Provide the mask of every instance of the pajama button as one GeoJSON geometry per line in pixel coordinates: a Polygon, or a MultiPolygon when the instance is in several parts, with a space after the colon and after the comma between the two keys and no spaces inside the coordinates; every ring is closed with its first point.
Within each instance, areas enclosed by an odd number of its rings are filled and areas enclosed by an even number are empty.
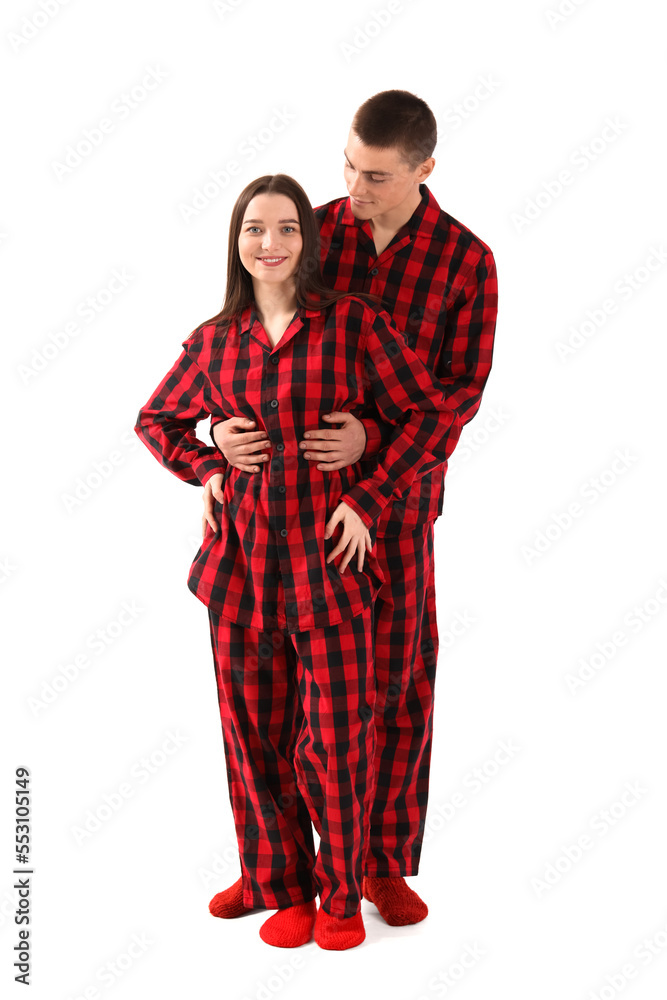
{"type": "Polygon", "coordinates": [[[276,446],[276,450],[280,452],[284,451],[285,446],[284,445],[283,443],[278,443],[276,446]]]}
{"type": "Polygon", "coordinates": [[[280,493],[284,493],[286,491],[286,487],[283,485],[282,485],[278,487],[278,489],[280,493]]]}
{"type": "Polygon", "coordinates": [[[278,355],[274,355],[272,356],[271,357],[271,363],[275,365],[279,363],[279,357],[278,355]]]}
{"type": "Polygon", "coordinates": [[[376,275],[379,273],[378,268],[373,268],[370,273],[375,276],[376,275]]]}
{"type": "Polygon", "coordinates": [[[278,401],[277,399],[273,399],[272,401],[271,399],[270,405],[273,409],[274,408],[278,407],[278,401]]]}
{"type": "Polygon", "coordinates": [[[284,529],[281,529],[280,533],[282,537],[286,537],[288,534],[288,530],[283,528],[284,529]]]}

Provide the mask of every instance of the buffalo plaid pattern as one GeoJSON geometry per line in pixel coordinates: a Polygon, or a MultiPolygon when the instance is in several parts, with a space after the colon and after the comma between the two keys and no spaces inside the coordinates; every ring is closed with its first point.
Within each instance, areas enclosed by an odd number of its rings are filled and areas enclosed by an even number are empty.
{"type": "MultiPolygon", "coordinates": [[[[375,789],[365,874],[381,876],[417,875],[427,811],[433,720],[433,701],[438,650],[433,558],[433,521],[442,513],[446,464],[419,479],[404,498],[393,501],[379,518],[375,550],[384,578],[374,604],[376,673],[377,677],[375,789]]],[[[335,200],[314,209],[320,229],[322,271],[328,284],[339,290],[377,294],[414,351],[441,382],[448,401],[464,426],[476,414],[491,367],[497,314],[497,273],[491,248],[453,217],[441,209],[427,185],[420,185],[422,199],[415,212],[378,257],[369,223],[354,218],[348,197],[335,200]]],[[[362,418],[368,439],[364,460],[376,454],[386,444],[388,428],[379,425],[375,414],[362,418]]]]}
{"type": "MultiPolygon", "coordinates": [[[[377,541],[378,559],[388,582],[381,587],[374,604],[376,697],[375,704],[376,746],[374,764],[375,795],[373,799],[364,874],[372,876],[401,876],[418,874],[428,800],[429,776],[433,729],[433,700],[439,644],[437,626],[433,552],[434,526],[432,522],[393,536],[385,536],[377,541]]],[[[324,806],[310,730],[304,724],[297,741],[297,780],[307,799],[320,811],[324,806]]]]}
{"type": "Polygon", "coordinates": [[[362,865],[368,841],[370,806],[373,794],[373,761],[375,745],[374,709],[376,693],[372,641],[372,607],[344,623],[298,633],[261,632],[229,622],[208,609],[227,768],[228,785],[241,860],[244,905],[279,910],[314,898],[319,893],[323,910],[335,917],[350,917],[360,909],[362,865]],[[312,824],[321,838],[317,855],[313,845],[312,824]],[[296,737],[300,731],[308,736],[295,748],[296,737]],[[298,776],[307,771],[309,780],[307,788],[298,776]]]}
{"type": "Polygon", "coordinates": [[[387,535],[377,541],[377,557],[387,581],[381,588],[374,603],[376,676],[378,689],[375,713],[377,740],[375,759],[375,794],[373,802],[365,874],[381,876],[414,875],[418,873],[428,802],[436,666],[439,649],[433,553],[434,522],[393,535],[387,535]]]}
{"type": "MultiPolygon", "coordinates": [[[[369,222],[355,219],[348,198],[337,199],[314,209],[320,229],[322,270],[326,281],[334,289],[350,292],[370,292],[378,295],[397,327],[404,333],[408,344],[442,384],[448,402],[464,426],[477,412],[491,366],[497,310],[497,277],[494,257],[488,246],[454,218],[442,210],[426,185],[420,185],[422,200],[412,216],[378,257],[369,222]]],[[[377,535],[395,534],[408,527],[433,520],[442,513],[446,463],[417,480],[407,494],[387,507],[378,521],[377,535]]],[[[377,453],[387,442],[387,432],[372,414],[363,420],[368,439],[364,460],[377,453]]]]}
{"type": "Polygon", "coordinates": [[[417,478],[447,461],[458,439],[461,421],[445,400],[441,385],[410,348],[385,312],[351,295],[324,309],[300,308],[274,348],[251,306],[224,331],[213,324],[199,326],[182,344],[184,350],[140,412],[134,429],[157,458],[179,478],[199,486],[215,472],[224,472],[223,504],[218,506],[219,532],[209,528],[191,567],[188,584],[192,592],[218,615],[250,628],[296,632],[340,623],[361,613],[372,601],[384,580],[374,553],[366,553],[363,571],[358,571],[354,558],[343,573],[325,559],[336,544],[340,528],[326,541],[323,528],[341,500],[354,509],[372,532],[386,504],[408,491],[417,478]],[[297,447],[305,432],[322,426],[321,415],[336,410],[358,414],[370,408],[393,429],[388,444],[365,476],[360,463],[337,472],[319,471],[297,447]],[[272,458],[255,473],[246,473],[217,461],[195,434],[196,423],[210,414],[250,417],[272,442],[272,458]],[[284,602],[277,600],[278,583],[284,588],[284,602]]]}

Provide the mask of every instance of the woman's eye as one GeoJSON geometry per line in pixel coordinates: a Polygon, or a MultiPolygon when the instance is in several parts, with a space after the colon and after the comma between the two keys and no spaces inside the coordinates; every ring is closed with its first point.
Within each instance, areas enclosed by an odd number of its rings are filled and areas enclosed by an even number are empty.
{"type": "Polygon", "coordinates": [[[285,226],[284,229],[284,231],[294,232],[295,231],[294,227],[290,226],[285,226]]]}

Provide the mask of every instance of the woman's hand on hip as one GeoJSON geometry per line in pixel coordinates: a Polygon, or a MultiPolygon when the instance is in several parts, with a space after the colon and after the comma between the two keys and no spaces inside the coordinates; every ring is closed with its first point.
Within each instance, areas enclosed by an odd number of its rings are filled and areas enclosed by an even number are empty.
{"type": "Polygon", "coordinates": [[[203,497],[204,505],[204,513],[202,517],[202,536],[205,537],[207,524],[209,524],[215,533],[218,531],[218,525],[215,519],[214,508],[215,499],[221,503],[223,502],[222,483],[224,478],[222,474],[213,474],[205,484],[203,497]]]}
{"type": "Polygon", "coordinates": [[[341,522],[342,528],[342,534],[337,544],[326,559],[327,564],[333,561],[338,554],[345,552],[338,568],[341,575],[356,553],[358,570],[362,571],[366,549],[372,552],[372,544],[369,532],[359,515],[342,501],[341,501],[326,524],[324,538],[330,538],[336,525],[341,522]]]}

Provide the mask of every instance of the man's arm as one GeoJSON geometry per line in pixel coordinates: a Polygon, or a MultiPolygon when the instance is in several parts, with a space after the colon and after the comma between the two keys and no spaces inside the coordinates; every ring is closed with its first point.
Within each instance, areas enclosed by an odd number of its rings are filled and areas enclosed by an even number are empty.
{"type": "Polygon", "coordinates": [[[382,453],[372,474],[354,483],[340,498],[360,516],[366,527],[370,528],[390,502],[404,495],[416,480],[448,460],[459,438],[461,426],[458,416],[445,399],[441,385],[433,373],[406,344],[405,339],[385,311],[372,315],[369,309],[366,320],[365,371],[370,374],[368,386],[381,418],[392,426],[392,436],[388,446],[382,453]]]}
{"type": "MultiPolygon", "coordinates": [[[[487,248],[459,280],[455,298],[448,310],[442,348],[434,371],[443,385],[449,404],[458,414],[462,425],[470,421],[480,407],[482,393],[491,369],[497,313],[497,275],[493,253],[487,248]]],[[[318,468],[333,471],[357,461],[378,455],[390,442],[393,428],[370,414],[358,419],[349,414],[334,413],[329,422],[334,423],[343,422],[341,429],[316,431],[316,441],[300,443],[301,450],[309,449],[310,460],[318,462],[318,468]],[[363,428],[366,440],[360,435],[363,428]]]]}
{"type": "Polygon", "coordinates": [[[391,438],[393,431],[393,427],[389,424],[383,422],[371,416],[363,416],[359,418],[366,434],[366,444],[363,452],[361,456],[363,460],[371,458],[378,454],[383,448],[387,446],[391,438]]]}
{"type": "MultiPolygon", "coordinates": [[[[449,404],[458,414],[462,425],[471,420],[480,407],[482,394],[491,369],[497,313],[497,275],[495,261],[491,251],[487,250],[465,275],[452,306],[448,311],[442,349],[434,372],[445,388],[445,394],[449,404]]],[[[390,441],[393,429],[389,425],[370,416],[360,418],[367,435],[367,443],[363,459],[378,454],[390,441]]]]}
{"type": "Polygon", "coordinates": [[[496,265],[491,251],[487,250],[465,274],[447,317],[445,336],[435,372],[443,386],[448,405],[458,413],[462,426],[471,420],[479,409],[483,391],[491,369],[497,313],[498,298],[496,265]]]}

